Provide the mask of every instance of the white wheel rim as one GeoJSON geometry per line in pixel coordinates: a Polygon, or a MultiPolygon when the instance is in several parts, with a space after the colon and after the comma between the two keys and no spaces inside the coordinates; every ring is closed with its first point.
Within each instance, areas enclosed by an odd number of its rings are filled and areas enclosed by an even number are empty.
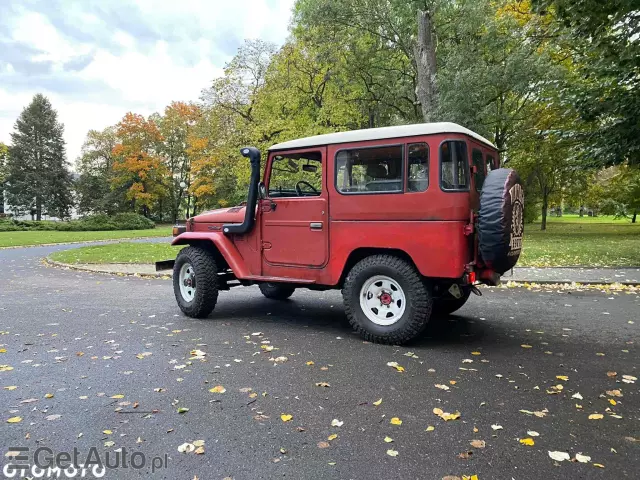
{"type": "Polygon", "coordinates": [[[406,306],[406,297],[403,290],[398,282],[389,277],[381,275],[377,275],[368,279],[363,285],[360,292],[360,307],[368,319],[377,325],[388,326],[393,324],[400,320],[404,313],[406,306]]]}
{"type": "Polygon", "coordinates": [[[181,296],[185,301],[190,302],[194,299],[196,291],[196,282],[195,273],[191,264],[190,263],[186,263],[181,266],[178,278],[180,288],[181,296]]]}

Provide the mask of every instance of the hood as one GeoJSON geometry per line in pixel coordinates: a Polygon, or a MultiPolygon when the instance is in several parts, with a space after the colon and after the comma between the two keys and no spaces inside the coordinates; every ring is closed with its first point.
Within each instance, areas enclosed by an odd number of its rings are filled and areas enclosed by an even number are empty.
{"type": "Polygon", "coordinates": [[[223,208],[204,212],[192,218],[195,223],[242,223],[245,213],[245,206],[237,206],[229,208],[223,208]]]}

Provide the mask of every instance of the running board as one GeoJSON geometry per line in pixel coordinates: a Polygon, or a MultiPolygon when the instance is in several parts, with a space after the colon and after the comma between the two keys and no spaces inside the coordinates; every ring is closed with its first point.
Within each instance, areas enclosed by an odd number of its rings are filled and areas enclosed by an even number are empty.
{"type": "Polygon", "coordinates": [[[259,276],[258,276],[248,276],[240,279],[243,281],[271,282],[277,282],[293,284],[312,284],[316,283],[315,280],[297,279],[286,277],[259,276]]]}

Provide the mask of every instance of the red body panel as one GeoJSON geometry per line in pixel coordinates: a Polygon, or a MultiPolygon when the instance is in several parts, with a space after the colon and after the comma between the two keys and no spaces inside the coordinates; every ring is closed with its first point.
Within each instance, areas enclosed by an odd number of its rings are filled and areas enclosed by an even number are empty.
{"type": "MultiPolygon", "coordinates": [[[[242,223],[245,211],[244,207],[211,211],[195,217],[190,231],[176,238],[172,244],[184,244],[194,240],[212,240],[239,279],[309,283],[334,286],[339,283],[349,256],[358,248],[390,249],[399,250],[410,256],[422,276],[457,279],[462,277],[468,264],[475,260],[473,236],[465,235],[465,226],[469,224],[471,211],[477,209],[479,197],[472,179],[469,192],[443,191],[440,187],[439,147],[444,140],[465,140],[470,163],[473,148],[494,157],[498,166],[498,151],[464,134],[439,134],[433,135],[342,144],[276,152],[280,154],[309,151],[322,152],[323,185],[320,196],[268,198],[259,201],[255,226],[248,234],[225,236],[221,230],[222,223],[242,223]],[[425,192],[342,194],[335,188],[335,156],[340,149],[415,143],[426,142],[429,146],[429,186],[425,192]]],[[[269,181],[272,153],[265,169],[265,184],[269,181]]]]}

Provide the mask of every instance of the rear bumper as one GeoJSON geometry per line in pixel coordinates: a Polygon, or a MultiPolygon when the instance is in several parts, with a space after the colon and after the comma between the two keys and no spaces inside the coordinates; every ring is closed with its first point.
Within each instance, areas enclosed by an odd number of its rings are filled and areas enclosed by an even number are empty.
{"type": "Polygon", "coordinates": [[[162,271],[169,270],[173,270],[174,264],[175,264],[175,260],[164,260],[166,261],[161,261],[155,262],[155,268],[157,272],[162,271]]]}

